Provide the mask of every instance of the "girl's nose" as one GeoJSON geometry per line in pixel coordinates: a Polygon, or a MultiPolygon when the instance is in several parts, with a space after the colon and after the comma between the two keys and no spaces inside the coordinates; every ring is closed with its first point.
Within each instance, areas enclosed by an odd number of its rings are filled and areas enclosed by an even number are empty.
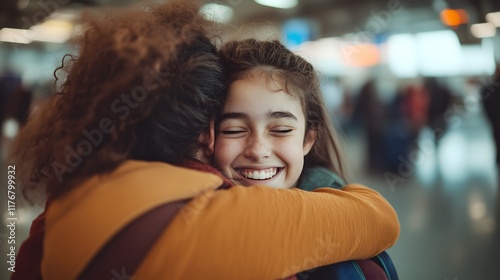
{"type": "Polygon", "coordinates": [[[267,140],[262,137],[254,137],[248,144],[244,152],[244,156],[253,160],[258,161],[264,159],[269,158],[271,154],[271,149],[270,144],[267,140]]]}

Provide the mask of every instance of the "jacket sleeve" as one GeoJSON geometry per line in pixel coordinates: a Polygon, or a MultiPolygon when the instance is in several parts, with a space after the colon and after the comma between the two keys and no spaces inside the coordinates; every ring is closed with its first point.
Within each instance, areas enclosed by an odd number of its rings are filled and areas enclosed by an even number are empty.
{"type": "Polygon", "coordinates": [[[279,279],[312,268],[332,263],[353,259],[365,259],[376,255],[394,244],[399,236],[399,224],[395,211],[381,195],[370,189],[356,185],[350,185],[341,190],[323,188],[308,192],[296,189],[290,190],[275,189],[267,187],[243,187],[237,186],[227,190],[206,192],[196,197],[180,211],[138,270],[139,279],[160,279],[166,276],[170,279],[208,279],[232,279],[279,279]]]}

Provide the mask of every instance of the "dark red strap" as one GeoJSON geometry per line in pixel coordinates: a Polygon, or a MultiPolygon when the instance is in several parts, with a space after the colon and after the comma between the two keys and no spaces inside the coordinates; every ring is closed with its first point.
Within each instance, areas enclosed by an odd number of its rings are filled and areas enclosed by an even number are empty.
{"type": "Polygon", "coordinates": [[[383,268],[374,261],[371,259],[367,259],[369,260],[356,260],[356,261],[363,272],[364,275],[367,280],[388,280],[388,278],[386,273],[383,268]]]}
{"type": "Polygon", "coordinates": [[[113,278],[118,279],[130,279],[155,242],[181,208],[188,200],[182,200],[169,203],[160,206],[146,213],[135,220],[128,225],[111,239],[92,260],[79,277],[80,280],[97,280],[101,279],[108,280],[113,278]]]}

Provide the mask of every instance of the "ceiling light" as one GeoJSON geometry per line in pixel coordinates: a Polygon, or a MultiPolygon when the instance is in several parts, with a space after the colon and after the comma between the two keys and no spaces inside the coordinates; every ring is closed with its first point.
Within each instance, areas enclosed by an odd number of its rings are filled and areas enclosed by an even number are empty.
{"type": "Polygon", "coordinates": [[[496,30],[495,26],[491,23],[482,23],[478,24],[473,24],[470,29],[471,32],[474,37],[479,38],[483,38],[494,37],[496,34],[496,30]]]}
{"type": "Polygon", "coordinates": [[[55,43],[63,43],[70,39],[73,29],[73,25],[71,22],[63,20],[50,19],[40,24],[36,25],[31,28],[32,32],[32,39],[36,41],[50,42],[55,43]]]}
{"type": "Polygon", "coordinates": [[[61,20],[50,19],[42,23],[35,25],[29,29],[24,29],[4,28],[0,30],[0,41],[5,42],[27,44],[31,43],[33,41],[37,41],[55,43],[63,43],[70,39],[73,30],[73,26],[72,22],[61,20]]]}
{"type": "Polygon", "coordinates": [[[17,43],[24,44],[28,44],[32,42],[31,36],[31,32],[30,30],[22,29],[6,28],[2,28],[4,29],[0,29],[0,41],[3,42],[17,43]]]}
{"type": "Polygon", "coordinates": [[[2,134],[7,138],[13,138],[18,134],[20,127],[19,128],[19,123],[16,119],[12,118],[9,118],[5,120],[2,127],[2,134]]]}
{"type": "Polygon", "coordinates": [[[213,3],[209,3],[202,6],[200,10],[200,13],[208,20],[217,21],[215,22],[225,23],[229,22],[232,17],[234,13],[232,8],[228,6],[213,3]]]}
{"type": "Polygon", "coordinates": [[[255,2],[262,5],[276,8],[287,9],[292,8],[298,5],[298,0],[255,0],[255,2]]]}
{"type": "Polygon", "coordinates": [[[486,18],[487,22],[491,23],[492,24],[496,27],[500,27],[500,12],[492,12],[494,13],[490,13],[486,14],[486,18]]]}

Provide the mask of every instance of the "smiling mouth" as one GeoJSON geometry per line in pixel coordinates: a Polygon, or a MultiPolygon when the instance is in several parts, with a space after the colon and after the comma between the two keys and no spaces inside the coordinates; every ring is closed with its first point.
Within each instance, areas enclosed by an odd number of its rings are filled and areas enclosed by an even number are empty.
{"type": "Polygon", "coordinates": [[[237,169],[240,175],[247,179],[258,180],[266,180],[274,178],[279,172],[283,168],[278,168],[274,167],[276,168],[270,168],[258,170],[252,169],[237,169]]]}

